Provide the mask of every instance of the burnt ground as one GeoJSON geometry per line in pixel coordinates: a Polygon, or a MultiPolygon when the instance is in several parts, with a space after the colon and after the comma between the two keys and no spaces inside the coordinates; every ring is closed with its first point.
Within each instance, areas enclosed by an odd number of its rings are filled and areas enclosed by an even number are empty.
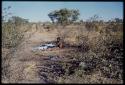
{"type": "MultiPolygon", "coordinates": [[[[65,81],[65,83],[105,83],[105,82],[112,83],[119,83],[119,79],[118,81],[114,79],[107,78],[103,78],[101,74],[103,73],[101,72],[96,70],[95,72],[94,68],[96,68],[98,64],[99,66],[100,59],[97,58],[93,59],[83,59],[85,60],[75,59],[78,58],[78,55],[74,56],[76,57],[70,56],[73,54],[77,54],[79,50],[77,50],[78,48],[74,46],[65,45],[67,46],[61,49],[57,47],[50,49],[48,49],[44,51],[38,50],[34,52],[32,49],[33,47],[38,46],[47,42],[51,42],[55,41],[57,36],[57,32],[56,31],[52,31],[51,33],[46,32],[42,33],[40,33],[36,31],[30,31],[25,34],[25,39],[18,47],[15,51],[13,55],[11,56],[10,65],[8,76],[8,80],[4,80],[1,82],[8,83],[60,83],[58,82],[64,83],[63,81],[65,81]],[[82,72],[79,66],[80,62],[84,62],[83,61],[88,64],[88,68],[85,68],[83,72],[83,69],[82,72]],[[77,74],[75,70],[79,70],[77,74]],[[82,77],[78,77],[78,75],[81,76],[82,77]],[[97,61],[98,61],[98,63],[94,62],[97,61]],[[76,73],[77,75],[75,75],[76,73]],[[83,80],[84,78],[84,82],[83,80]],[[86,74],[88,75],[85,75],[86,74]]],[[[88,57],[90,56],[92,55],[88,55],[88,57]]],[[[101,67],[103,67],[102,64],[101,67]]]]}

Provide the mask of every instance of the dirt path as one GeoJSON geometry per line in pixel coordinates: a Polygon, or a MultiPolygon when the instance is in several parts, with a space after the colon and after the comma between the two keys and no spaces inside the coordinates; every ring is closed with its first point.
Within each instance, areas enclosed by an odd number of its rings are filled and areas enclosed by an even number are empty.
{"type": "MultiPolygon", "coordinates": [[[[40,70],[44,69],[44,68],[40,68],[40,69],[36,66],[42,66],[44,67],[44,62],[46,63],[43,58],[43,57],[47,56],[47,57],[51,55],[54,56],[59,56],[64,57],[64,54],[69,53],[67,52],[73,48],[69,49],[71,48],[65,49],[66,48],[62,49],[56,48],[57,49],[50,51],[52,50],[42,51],[44,52],[40,51],[40,52],[38,51],[34,53],[33,50],[32,52],[33,47],[37,46],[45,42],[54,41],[56,39],[57,35],[57,32],[59,31],[54,30],[47,32],[42,32],[34,30],[30,30],[25,33],[23,42],[17,47],[17,49],[11,57],[10,64],[10,75],[9,82],[12,83],[42,83],[53,82],[53,78],[52,81],[50,79],[49,81],[50,77],[49,78],[48,80],[48,73],[47,72],[47,76],[43,74],[41,74],[40,70]],[[40,75],[42,75],[42,79],[41,77],[40,75]]],[[[54,65],[56,65],[60,70],[60,66],[57,66],[59,65],[54,63],[54,65]]],[[[51,61],[48,62],[49,66],[51,66],[51,61]]],[[[55,76],[55,73],[54,75],[52,71],[52,75],[50,73],[51,77],[53,75],[55,76]]],[[[51,69],[55,71],[57,69],[55,68],[53,69],[51,69]]],[[[65,60],[63,57],[61,60],[65,60]]],[[[58,76],[58,73],[57,74],[58,76]]]]}
{"type": "Polygon", "coordinates": [[[10,81],[8,82],[12,83],[16,83],[14,82],[19,83],[45,83],[45,81],[40,79],[38,74],[37,73],[38,69],[36,69],[36,65],[38,61],[36,60],[40,60],[38,58],[40,57],[35,55],[34,54],[32,51],[32,47],[37,45],[43,42],[44,41],[50,41],[54,40],[56,35],[54,34],[56,33],[47,33],[31,32],[27,32],[25,36],[28,36],[26,40],[23,41],[14,54],[14,57],[13,55],[10,63],[11,64],[10,75],[10,81]]]}

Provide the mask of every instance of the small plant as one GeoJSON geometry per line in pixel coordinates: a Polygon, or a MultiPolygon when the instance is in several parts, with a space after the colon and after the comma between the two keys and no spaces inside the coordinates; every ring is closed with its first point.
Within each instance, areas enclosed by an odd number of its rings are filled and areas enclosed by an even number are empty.
{"type": "Polygon", "coordinates": [[[103,21],[100,20],[99,22],[99,16],[98,15],[94,15],[94,16],[87,20],[85,24],[86,29],[89,31],[96,31],[96,32],[100,31],[99,25],[101,25],[101,21],[103,24],[103,21]]]}

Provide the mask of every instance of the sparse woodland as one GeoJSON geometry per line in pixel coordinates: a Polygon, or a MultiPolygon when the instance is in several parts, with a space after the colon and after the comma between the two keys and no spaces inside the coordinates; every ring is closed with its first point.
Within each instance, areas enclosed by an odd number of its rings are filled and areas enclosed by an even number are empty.
{"type": "MultiPolygon", "coordinates": [[[[79,19],[80,14],[79,10],[68,9],[64,8],[65,9],[55,10],[48,14],[48,16],[52,22],[40,23],[32,23],[27,20],[17,16],[12,16],[6,21],[7,16],[3,15],[2,28],[2,82],[5,83],[87,83],[91,84],[95,83],[112,84],[119,84],[123,83],[123,20],[118,18],[113,19],[106,22],[98,19],[100,18],[96,15],[92,16],[89,20],[85,21],[79,19]],[[51,50],[32,52],[31,49],[32,47],[48,42],[54,42],[59,36],[62,41],[60,41],[62,46],[55,48],[49,49],[51,50]],[[50,56],[57,57],[62,59],[61,61],[57,61],[53,62],[48,60],[43,59],[50,56]],[[50,67],[51,65],[56,67],[50,67]],[[49,69],[42,68],[45,67],[49,69]]],[[[4,10],[8,12],[10,10],[4,10]]]]}

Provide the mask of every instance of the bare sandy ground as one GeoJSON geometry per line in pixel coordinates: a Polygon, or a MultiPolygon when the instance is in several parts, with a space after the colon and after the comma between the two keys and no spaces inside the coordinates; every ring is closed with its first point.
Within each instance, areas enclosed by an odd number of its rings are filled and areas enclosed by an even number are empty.
{"type": "Polygon", "coordinates": [[[36,60],[39,60],[39,56],[37,56],[32,52],[32,48],[37,45],[40,44],[42,44],[43,40],[44,42],[49,41],[53,41],[55,39],[56,35],[55,31],[54,33],[50,33],[44,32],[45,33],[40,33],[34,30],[35,31],[29,31],[26,33],[25,34],[25,39],[18,47],[16,51],[13,56],[10,57],[12,57],[10,63],[10,79],[9,81],[5,81],[3,82],[16,83],[44,83],[44,81],[40,79],[38,74],[37,73],[38,69],[36,69],[36,65],[38,61],[36,60]]]}

